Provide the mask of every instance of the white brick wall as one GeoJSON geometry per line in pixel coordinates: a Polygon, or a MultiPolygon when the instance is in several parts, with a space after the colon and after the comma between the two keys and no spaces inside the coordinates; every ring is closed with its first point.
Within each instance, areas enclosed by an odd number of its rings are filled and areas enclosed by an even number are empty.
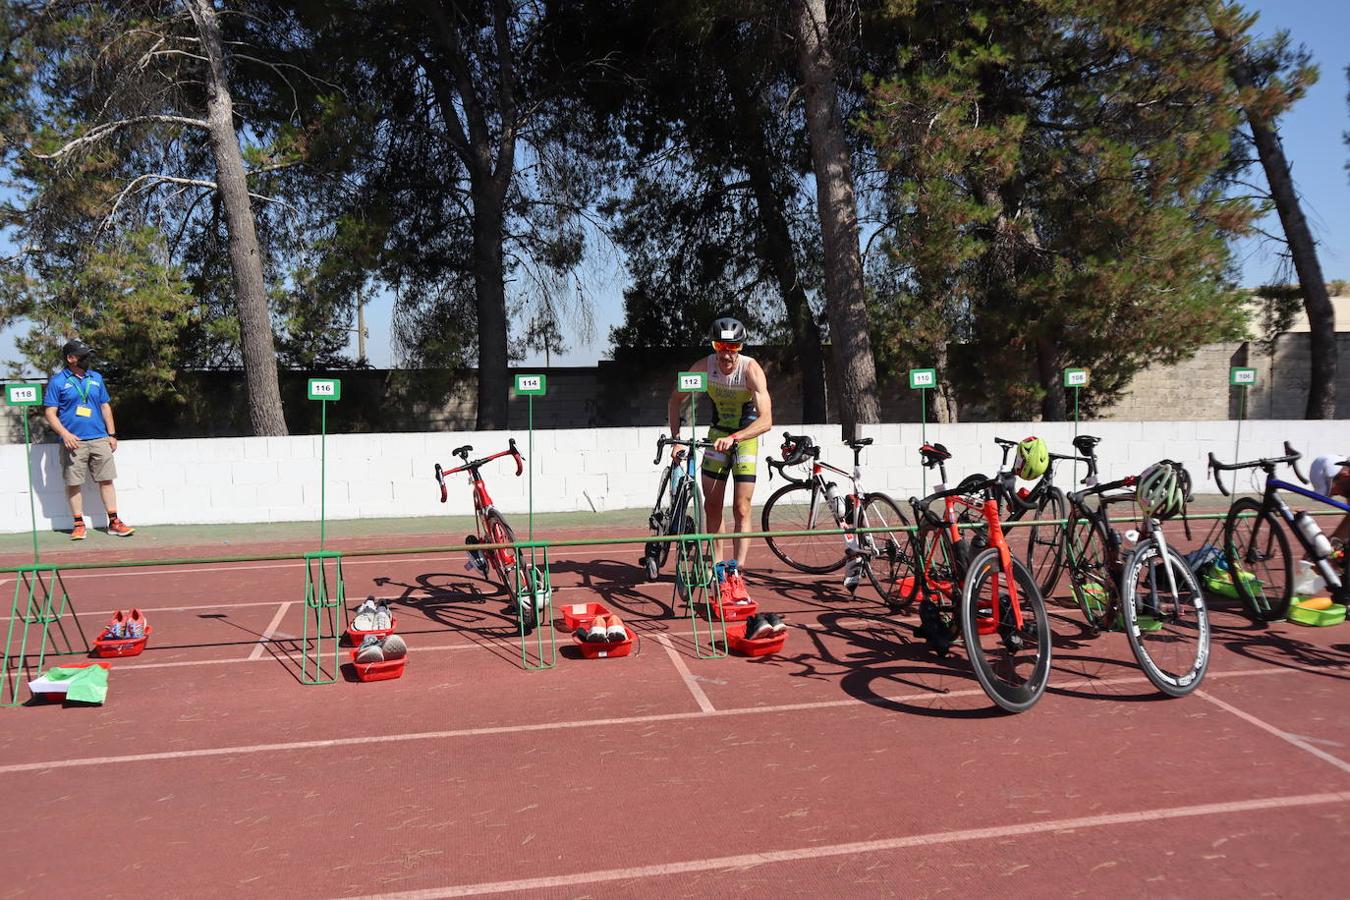
{"type": "MultiPolygon", "coordinates": [[[[132,524],[211,523],[318,520],[320,439],[304,436],[289,438],[243,438],[125,441],[117,452],[119,506],[132,524]]],[[[334,435],[327,439],[327,511],[330,519],[468,514],[472,507],[466,477],[453,478],[448,503],[440,505],[432,464],[453,465],[452,448],[472,443],[475,457],[505,449],[508,433],[467,433],[334,435]]],[[[660,427],[539,430],[534,435],[534,505],[541,512],[589,510],[585,492],[599,511],[650,505],[660,467],[651,464],[660,427]]],[[[1205,454],[1212,449],[1223,461],[1232,461],[1237,423],[1230,421],[1174,422],[1100,421],[1081,424],[1080,431],[1100,436],[1103,476],[1116,477],[1138,471],[1161,457],[1179,458],[1190,467],[1201,493],[1214,493],[1213,483],[1204,479],[1205,454]]],[[[1069,452],[1073,423],[975,423],[927,426],[928,440],[942,442],[955,454],[949,470],[953,480],[975,471],[992,472],[1000,461],[994,435],[1015,439],[1039,433],[1055,451],[1069,452]]],[[[916,451],[922,437],[920,424],[865,425],[862,433],[877,440],[863,455],[865,485],[903,500],[923,490],[916,451]]],[[[1242,456],[1246,458],[1277,454],[1286,438],[1305,453],[1350,451],[1350,422],[1257,421],[1242,423],[1242,456]]],[[[34,446],[32,464],[39,528],[70,527],[56,444],[34,446]]],[[[21,532],[30,527],[23,445],[0,446],[0,532],[21,532]]],[[[527,477],[516,478],[510,459],[502,459],[485,469],[490,492],[500,507],[511,514],[527,511],[527,477]]],[[[760,455],[776,454],[783,430],[811,434],[825,450],[824,459],[847,469],[850,459],[838,426],[784,426],[761,438],[760,455]]],[[[85,485],[85,509],[101,525],[102,507],[93,485],[85,485]]],[[[755,499],[760,504],[784,482],[769,482],[762,464],[755,499]]],[[[514,432],[521,452],[530,455],[527,432],[514,432]]]]}

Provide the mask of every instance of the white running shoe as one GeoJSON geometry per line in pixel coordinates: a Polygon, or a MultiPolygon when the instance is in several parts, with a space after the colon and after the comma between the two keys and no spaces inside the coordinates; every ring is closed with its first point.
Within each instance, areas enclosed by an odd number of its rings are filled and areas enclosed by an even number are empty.
{"type": "Polygon", "coordinates": [[[383,656],[386,661],[400,659],[406,656],[408,648],[404,639],[394,633],[384,638],[382,645],[383,656]]]}

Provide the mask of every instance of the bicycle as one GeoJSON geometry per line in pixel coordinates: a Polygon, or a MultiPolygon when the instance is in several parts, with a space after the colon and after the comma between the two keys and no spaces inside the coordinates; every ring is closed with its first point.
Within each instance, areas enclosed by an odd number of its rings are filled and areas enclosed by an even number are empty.
{"type": "Polygon", "coordinates": [[[810,574],[827,574],[848,566],[843,584],[852,594],[864,574],[887,605],[895,605],[898,590],[909,562],[901,550],[901,539],[910,524],[894,500],[884,493],[864,491],[859,458],[863,449],[873,443],[873,438],[844,441],[853,452],[853,467],[851,473],[820,460],[820,449],[809,436],[785,433],[781,459],[766,458],[770,481],[775,471],[789,482],[771,495],[761,513],[761,524],[764,532],[815,532],[819,526],[843,531],[843,535],[824,533],[775,537],[771,534],[764,539],[775,556],[791,567],[810,574]],[[825,478],[827,472],[850,480],[850,490],[841,496],[835,483],[825,478]],[[793,476],[786,469],[810,463],[811,474],[803,479],[793,476]]]}
{"type": "MultiPolygon", "coordinates": [[[[475,460],[469,460],[472,445],[461,446],[452,451],[452,455],[459,457],[463,464],[451,469],[443,469],[440,463],[435,463],[435,477],[440,487],[442,504],[448,500],[447,476],[467,471],[472,486],[475,516],[476,533],[465,537],[464,544],[513,545],[516,540],[515,533],[491,499],[480,471],[481,467],[501,457],[512,456],[516,462],[516,477],[522,476],[524,457],[519,453],[514,439],[509,439],[509,449],[475,460]]],[[[519,564],[513,547],[507,546],[481,550],[470,550],[466,570],[476,570],[485,578],[491,570],[510,597],[517,598],[511,602],[516,608],[522,634],[530,634],[538,624],[538,610],[532,572],[527,568],[518,571],[519,564]],[[524,597],[536,598],[528,603],[516,596],[516,578],[518,573],[525,585],[524,597]]]]}
{"type": "MultiPolygon", "coordinates": [[[[1060,550],[1062,522],[1066,519],[1068,504],[1064,492],[1054,485],[1055,466],[1059,462],[1066,461],[1087,463],[1086,457],[1049,452],[1048,468],[1030,489],[1017,489],[1016,494],[1027,506],[1010,505],[1006,513],[1009,522],[1022,521],[1029,516],[1033,522],[1048,523],[1029,525],[1026,554],[1027,565],[1036,579],[1043,596],[1051,596],[1058,582],[1063,564],[1060,550]]],[[[995,437],[993,441],[1003,449],[1000,473],[1007,473],[1009,452],[1020,442],[995,437]]],[[[1074,438],[1074,446],[1078,449],[1081,439],[1089,439],[1094,447],[1099,438],[1083,435],[1074,438]]]]}
{"type": "MultiPolygon", "coordinates": [[[[674,460],[663,468],[655,504],[649,517],[649,526],[655,536],[673,536],[700,532],[702,525],[702,510],[695,507],[695,479],[697,475],[692,447],[706,449],[714,447],[713,442],[690,439],[675,439],[662,436],[658,441],[654,465],[660,464],[665,446],[675,445],[687,448],[680,459],[674,460]]],[[[673,541],[654,541],[646,544],[639,562],[644,568],[649,580],[656,580],[669,557],[673,541]]]]}
{"type": "Polygon", "coordinates": [[[1279,524],[1280,519],[1288,526],[1329,587],[1335,603],[1350,601],[1350,570],[1343,553],[1340,573],[1332,566],[1330,542],[1307,512],[1294,513],[1279,494],[1288,491],[1350,514],[1350,506],[1314,491],[1279,479],[1274,474],[1278,465],[1287,463],[1301,483],[1309,483],[1296,464],[1302,456],[1285,441],[1285,456],[1228,464],[1222,463],[1210,452],[1208,466],[1222,495],[1231,496],[1219,472],[1259,468],[1267,475],[1261,501],[1248,497],[1240,498],[1231,506],[1223,526],[1224,555],[1232,583],[1238,597],[1257,621],[1273,621],[1287,616],[1293,588],[1293,561],[1287,536],[1279,524]]]}
{"type": "MultiPolygon", "coordinates": [[[[948,490],[940,483],[936,491],[923,498],[909,498],[919,528],[913,536],[913,596],[921,597],[919,626],[914,631],[945,657],[958,629],[981,687],[1000,708],[1013,713],[1027,711],[1040,699],[1048,682],[1052,656],[1051,631],[1043,597],[1028,567],[1013,555],[1003,532],[999,511],[1002,504],[1020,502],[1007,475],[991,478],[976,474],[948,490]],[[971,538],[962,538],[958,532],[963,519],[984,524],[971,538]],[[944,515],[940,517],[931,507],[938,500],[944,501],[944,515]]],[[[942,445],[924,445],[921,450],[925,467],[940,466],[945,483],[945,462],[951,455],[942,445]]]]}
{"type": "MultiPolygon", "coordinates": [[[[1139,475],[1099,484],[1094,439],[1084,450],[1089,467],[1084,489],[1067,494],[1071,516],[1063,532],[1063,557],[1075,598],[1092,633],[1123,629],[1138,664],[1152,684],[1167,696],[1178,697],[1191,693],[1202,682],[1209,660],[1210,628],[1202,591],[1188,561],[1167,543],[1160,518],[1144,512],[1139,532],[1122,536],[1108,517],[1109,506],[1135,499],[1139,475]],[[1126,552],[1126,539],[1137,542],[1126,552]]],[[[1158,464],[1172,467],[1181,483],[1181,495],[1190,498],[1190,479],[1182,464],[1167,459],[1158,464]]]]}

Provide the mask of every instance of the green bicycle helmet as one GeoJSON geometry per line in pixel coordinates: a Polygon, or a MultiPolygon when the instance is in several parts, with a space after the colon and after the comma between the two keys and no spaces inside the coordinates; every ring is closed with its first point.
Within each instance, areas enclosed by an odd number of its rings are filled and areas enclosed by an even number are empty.
{"type": "Polygon", "coordinates": [[[1182,512],[1185,493],[1178,467],[1168,463],[1159,463],[1149,466],[1138,478],[1136,484],[1136,499],[1144,514],[1159,519],[1170,518],[1182,512]]]}
{"type": "Polygon", "coordinates": [[[1049,453],[1044,441],[1038,437],[1031,436],[1024,439],[1018,444],[1013,468],[1013,472],[1021,479],[1031,481],[1038,479],[1045,473],[1049,464],[1049,453]]]}

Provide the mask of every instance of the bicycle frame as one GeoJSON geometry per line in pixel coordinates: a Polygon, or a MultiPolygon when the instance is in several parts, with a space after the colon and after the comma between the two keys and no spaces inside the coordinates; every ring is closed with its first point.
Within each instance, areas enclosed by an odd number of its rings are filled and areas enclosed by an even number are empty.
{"type": "MultiPolygon", "coordinates": [[[[438,462],[435,466],[436,477],[441,489],[441,503],[447,502],[448,496],[445,476],[466,472],[472,488],[477,534],[486,539],[483,543],[497,543],[488,527],[488,513],[495,511],[495,506],[480,471],[483,465],[505,456],[512,456],[516,462],[517,478],[523,473],[523,457],[519,452],[513,439],[509,439],[509,449],[476,460],[468,461],[469,446],[458,448],[453,455],[459,455],[463,461],[461,465],[445,471],[438,462]]],[[[504,578],[506,571],[515,565],[514,552],[510,547],[487,551],[498,563],[504,578]]]]}

